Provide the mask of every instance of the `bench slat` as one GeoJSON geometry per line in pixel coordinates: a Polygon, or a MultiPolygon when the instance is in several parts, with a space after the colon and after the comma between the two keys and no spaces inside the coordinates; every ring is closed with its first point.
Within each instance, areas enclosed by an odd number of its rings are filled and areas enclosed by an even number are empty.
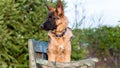
{"type": "Polygon", "coordinates": [[[46,53],[47,53],[48,43],[49,42],[41,41],[37,41],[33,39],[32,41],[33,43],[35,52],[46,53]]]}

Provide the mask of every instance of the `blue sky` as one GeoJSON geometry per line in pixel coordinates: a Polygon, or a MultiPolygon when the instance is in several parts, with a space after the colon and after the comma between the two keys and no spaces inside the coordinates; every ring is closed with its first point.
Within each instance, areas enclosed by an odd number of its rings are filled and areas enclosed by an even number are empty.
{"type": "Polygon", "coordinates": [[[70,22],[70,26],[69,24],[70,28],[72,26],[74,21],[75,21],[75,17],[74,10],[75,12],[74,4],[77,3],[78,5],[78,10],[79,14],[78,15],[78,20],[81,16],[82,15],[86,15],[87,17],[87,21],[85,21],[84,25],[80,26],[83,27],[89,27],[89,25],[92,25],[92,27],[95,27],[99,25],[100,24],[104,25],[113,26],[120,25],[120,22],[118,22],[120,19],[120,0],[64,0],[67,2],[67,6],[69,6],[65,9],[65,13],[68,18],[69,22],[70,22]],[[91,18],[95,18],[96,19],[100,17],[101,15],[102,17],[102,23],[96,23],[97,21],[95,22],[91,21],[91,18]],[[81,7],[83,8],[85,12],[82,14],[81,11],[81,7]]]}

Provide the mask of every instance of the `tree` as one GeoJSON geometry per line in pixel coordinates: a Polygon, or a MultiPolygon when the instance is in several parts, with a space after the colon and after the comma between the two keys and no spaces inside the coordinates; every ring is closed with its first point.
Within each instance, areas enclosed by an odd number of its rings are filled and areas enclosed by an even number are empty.
{"type": "Polygon", "coordinates": [[[83,23],[84,25],[86,18],[84,6],[84,1],[80,0],[82,1],[75,0],[73,4],[74,6],[74,18],[75,20],[73,24],[72,28],[80,28],[83,23]]]}
{"type": "Polygon", "coordinates": [[[38,40],[43,40],[47,41],[47,33],[45,31],[41,31],[39,27],[40,23],[42,23],[44,21],[47,14],[47,10],[45,6],[46,2],[47,3],[54,5],[55,4],[48,1],[42,0],[34,0],[36,1],[30,0],[0,0],[0,32],[0,61],[2,64],[2,66],[10,67],[14,66],[15,67],[19,66],[24,67],[28,67],[28,48],[27,43],[28,39],[33,38],[34,38],[38,40]]]}
{"type": "Polygon", "coordinates": [[[106,67],[119,68],[120,64],[119,66],[120,61],[119,63],[120,59],[120,44],[119,40],[120,42],[119,34],[120,28],[119,26],[113,27],[105,26],[101,26],[97,28],[93,28],[79,29],[74,29],[73,32],[75,36],[75,38],[73,40],[72,44],[73,48],[72,53],[72,59],[74,60],[78,60],[84,58],[97,57],[101,63],[102,60],[106,66],[106,67]]]}
{"type": "Polygon", "coordinates": [[[87,41],[89,45],[88,48],[90,55],[89,57],[95,57],[99,58],[99,62],[100,61],[106,62],[106,66],[110,66],[112,67],[119,68],[119,65],[120,61],[119,63],[120,58],[118,57],[120,57],[119,52],[120,54],[120,48],[119,44],[120,46],[119,39],[120,41],[119,37],[119,33],[120,27],[118,26],[114,27],[102,26],[98,28],[94,28],[83,30],[85,31],[86,39],[85,41],[87,41]]]}

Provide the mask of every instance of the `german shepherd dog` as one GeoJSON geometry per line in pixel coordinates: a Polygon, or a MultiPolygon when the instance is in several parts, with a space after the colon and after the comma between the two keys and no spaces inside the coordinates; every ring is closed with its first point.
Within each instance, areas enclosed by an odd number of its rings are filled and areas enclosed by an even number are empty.
{"type": "Polygon", "coordinates": [[[40,25],[41,29],[48,31],[48,35],[50,39],[49,41],[48,52],[47,51],[48,57],[48,61],[59,62],[70,62],[71,58],[70,60],[71,56],[71,39],[73,35],[71,30],[72,29],[68,28],[68,21],[65,15],[64,14],[63,4],[62,4],[61,0],[58,0],[56,7],[54,8],[47,5],[46,4],[48,11],[49,11],[48,16],[45,22],[42,24],[41,23],[41,27],[40,25]]]}

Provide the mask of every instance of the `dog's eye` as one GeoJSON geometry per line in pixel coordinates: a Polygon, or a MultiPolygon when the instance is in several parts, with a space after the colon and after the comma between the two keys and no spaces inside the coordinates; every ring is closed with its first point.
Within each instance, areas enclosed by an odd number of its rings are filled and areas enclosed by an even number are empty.
{"type": "Polygon", "coordinates": [[[59,20],[61,18],[59,17],[54,17],[55,20],[59,20]]]}

